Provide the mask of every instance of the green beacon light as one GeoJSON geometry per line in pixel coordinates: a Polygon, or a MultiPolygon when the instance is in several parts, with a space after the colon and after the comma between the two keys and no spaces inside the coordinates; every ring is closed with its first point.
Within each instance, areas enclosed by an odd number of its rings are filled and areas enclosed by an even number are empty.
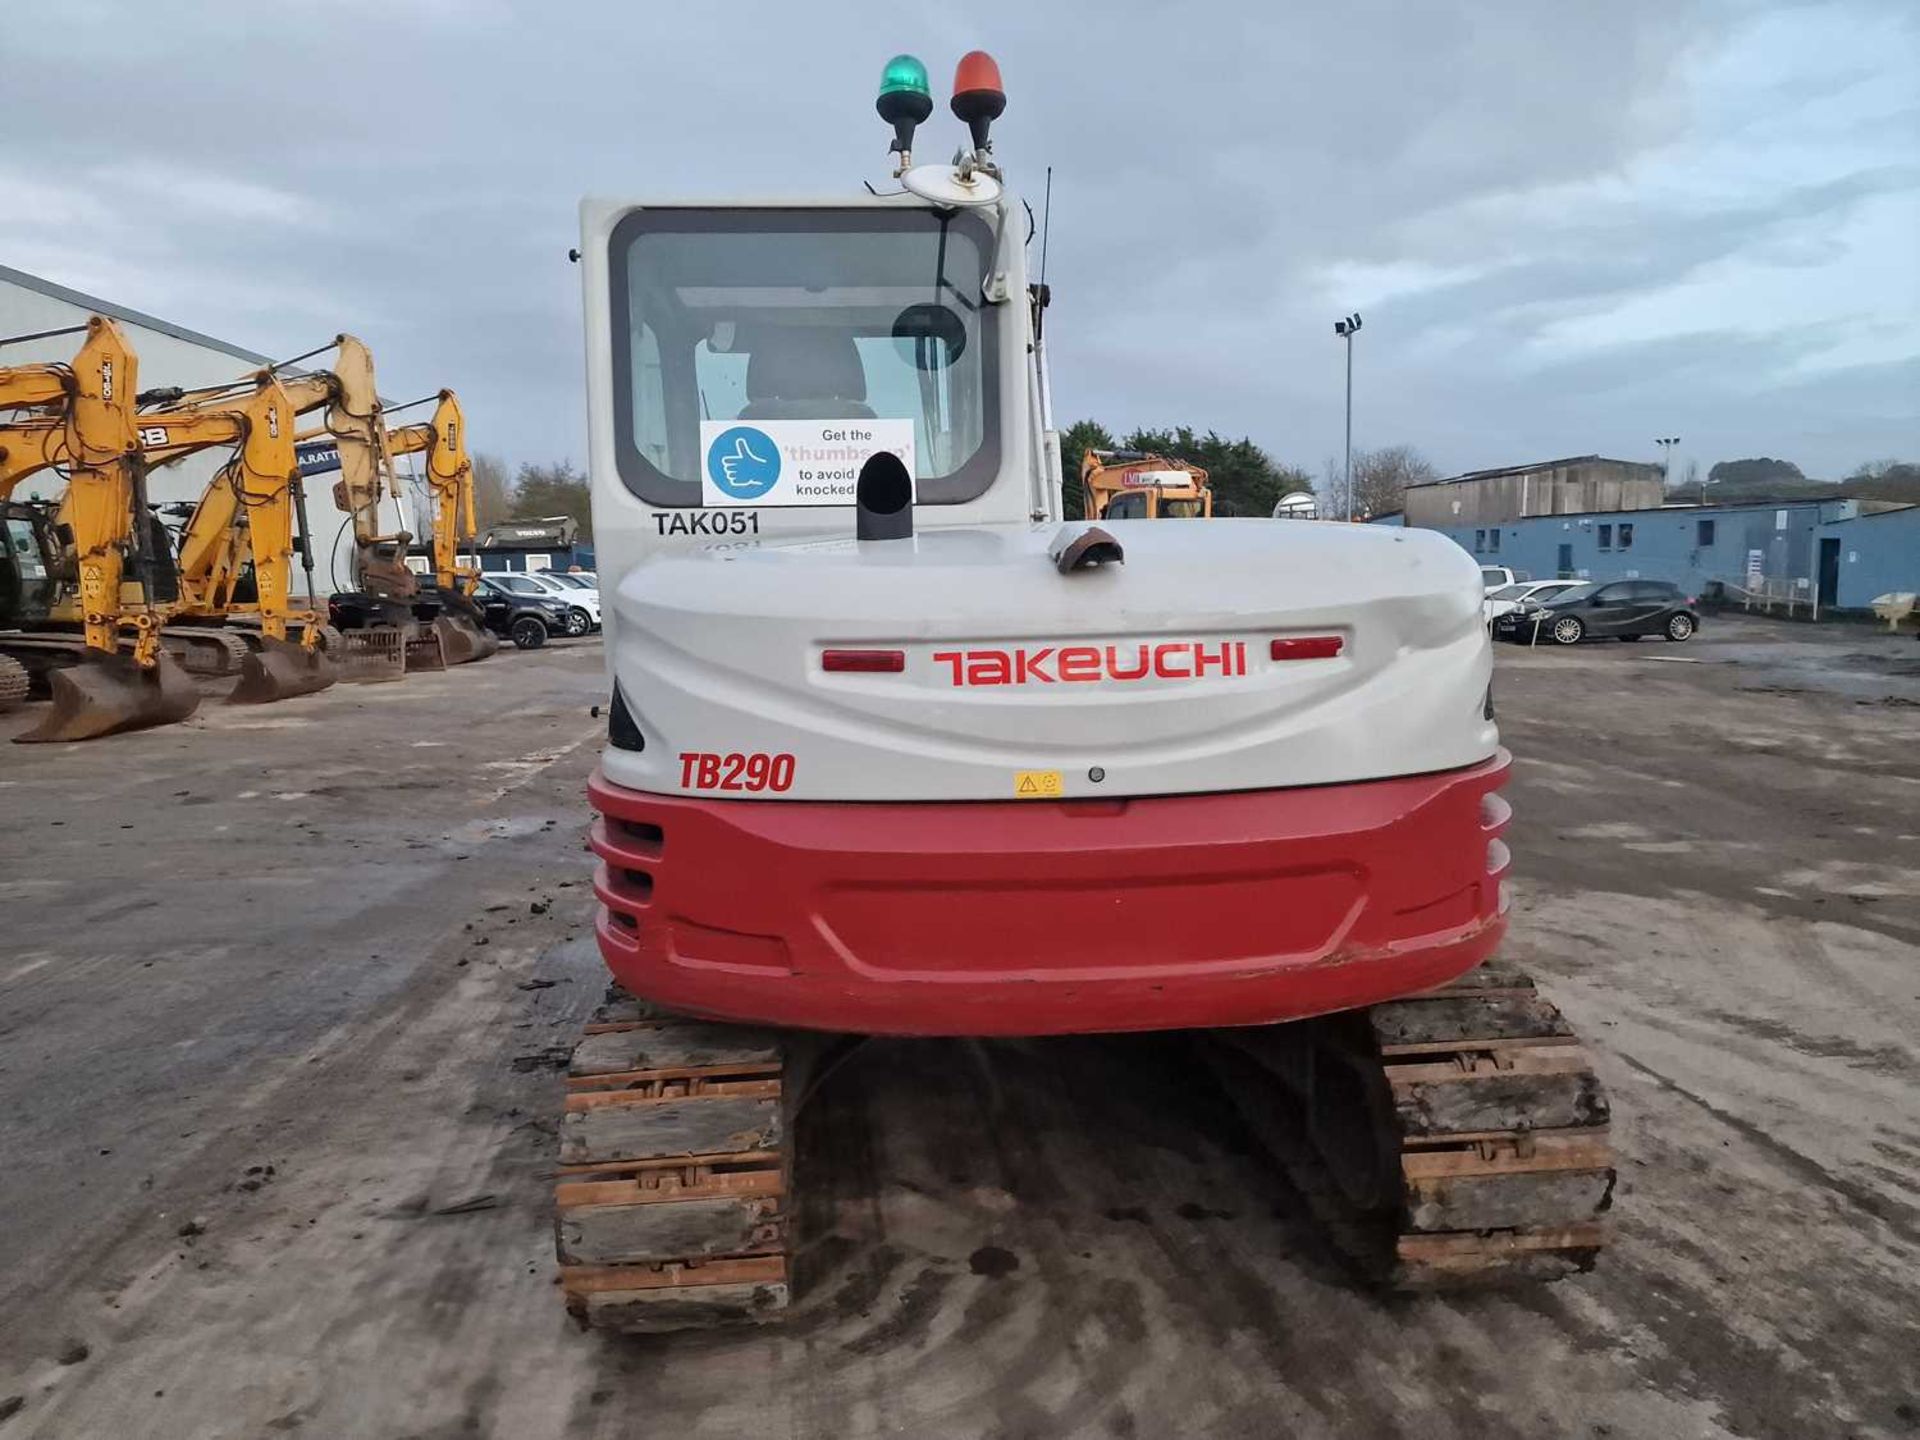
{"type": "Polygon", "coordinates": [[[903,173],[911,165],[911,148],[915,129],[931,115],[933,107],[927,69],[916,56],[903,54],[892,57],[883,70],[876,108],[881,118],[893,127],[896,136],[890,149],[900,157],[896,174],[903,173]]]}

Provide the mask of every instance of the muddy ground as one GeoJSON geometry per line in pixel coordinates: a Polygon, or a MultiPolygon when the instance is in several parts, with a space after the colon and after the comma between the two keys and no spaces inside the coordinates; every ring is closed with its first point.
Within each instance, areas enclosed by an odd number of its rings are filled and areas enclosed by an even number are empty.
{"type": "Polygon", "coordinates": [[[189,726],[76,747],[0,749],[0,1437],[617,1437],[1906,1436],[1920,1427],[1920,644],[1732,620],[1695,642],[1502,653],[1497,693],[1514,772],[1519,894],[1510,945],[1590,1038],[1614,1096],[1622,1164],[1616,1245],[1599,1273],[1525,1296],[1381,1303],[1332,1265],[1300,1205],[1180,1049],[1154,1040],[880,1045],[826,1087],[802,1129],[804,1292],[788,1325],[741,1335],[622,1340],[575,1334],[552,1288],[546,1195],[559,1083],[550,1063],[602,986],[589,939],[582,787],[598,742],[599,648],[587,643],[254,711],[207,706],[189,726]]]}

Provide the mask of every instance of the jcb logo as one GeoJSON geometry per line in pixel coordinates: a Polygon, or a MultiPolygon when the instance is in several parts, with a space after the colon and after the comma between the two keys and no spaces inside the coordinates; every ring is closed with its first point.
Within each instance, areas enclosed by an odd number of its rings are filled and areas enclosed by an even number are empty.
{"type": "Polygon", "coordinates": [[[165,446],[169,439],[168,431],[162,426],[141,427],[138,432],[138,440],[141,448],[159,448],[165,446]]]}

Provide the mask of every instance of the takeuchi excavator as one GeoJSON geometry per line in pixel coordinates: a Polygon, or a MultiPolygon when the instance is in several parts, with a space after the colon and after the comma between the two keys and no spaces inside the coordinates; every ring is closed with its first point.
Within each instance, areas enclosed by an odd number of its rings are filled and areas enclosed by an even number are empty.
{"type": "Polygon", "coordinates": [[[797,1211],[791,1137],[809,1066],[832,1056],[838,1084],[860,1083],[856,1037],[1181,1032],[1328,1216],[1328,1239],[1363,1273],[1391,1289],[1548,1279],[1588,1268],[1602,1247],[1614,1175],[1605,1094],[1566,1021],[1522,973],[1492,958],[1507,924],[1509,755],[1499,742],[1477,566],[1438,532],[1223,519],[1204,525],[1112,525],[1063,517],[1040,317],[1048,292],[1028,284],[1028,211],[1007,188],[989,135],[1006,102],[994,61],[977,51],[960,60],[950,108],[971,133],[955,164],[913,164],[912,135],[933,109],[925,67],[908,55],[886,66],[877,109],[894,131],[895,185],[879,192],[710,204],[585,201],[581,214],[593,504],[612,689],[606,747],[590,784],[599,948],[619,987],[573,1052],[562,1121],[555,1219],[562,1294],[582,1323],[638,1332],[771,1319],[788,1304],[797,1211]]]}
{"type": "Polygon", "coordinates": [[[1128,518],[1212,518],[1213,498],[1206,469],[1188,462],[1138,450],[1088,450],[1083,455],[1080,475],[1086,520],[1108,520],[1128,518]]]}
{"type": "Polygon", "coordinates": [[[207,485],[182,530],[173,568],[172,616],[161,638],[187,642],[227,641],[238,647],[239,680],[229,696],[230,703],[266,703],[312,693],[335,683],[335,668],[320,646],[322,619],[311,609],[293,609],[289,602],[300,482],[295,447],[295,415],[289,395],[272,371],[261,371],[250,394],[213,405],[143,409],[138,437],[148,466],[167,465],[210,447],[231,446],[233,454],[207,485]],[[219,622],[242,616],[258,617],[260,631],[195,626],[191,622],[219,622]],[[250,563],[255,599],[244,602],[236,593],[250,563]],[[299,626],[299,641],[289,638],[289,622],[299,626]]]}
{"type": "MultiPolygon", "coordinates": [[[[46,468],[58,468],[67,480],[58,522],[73,555],[76,595],[72,607],[77,633],[45,628],[57,616],[45,610],[14,615],[0,637],[0,651],[47,688],[53,701],[49,715],[17,741],[76,740],[178,721],[197,708],[199,692],[159,643],[168,608],[155,599],[156,577],[137,434],[137,358],[114,322],[96,315],[84,326],[86,338],[72,363],[0,368],[0,409],[15,411],[16,419],[0,428],[0,502],[8,502],[21,480],[46,468]]],[[[9,534],[18,522],[23,545],[47,536],[20,508],[8,510],[9,534]]],[[[57,587],[33,587],[35,602],[57,594],[57,587]]],[[[34,566],[45,571],[52,556],[34,566]]]]}

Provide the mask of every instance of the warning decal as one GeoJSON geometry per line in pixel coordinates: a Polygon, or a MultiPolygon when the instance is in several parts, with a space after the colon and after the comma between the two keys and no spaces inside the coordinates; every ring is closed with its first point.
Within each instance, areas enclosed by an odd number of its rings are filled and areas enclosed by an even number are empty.
{"type": "Polygon", "coordinates": [[[1060,798],[1063,793],[1063,781],[1062,772],[1055,770],[1042,771],[1018,771],[1015,775],[1015,798],[1060,798]]]}

